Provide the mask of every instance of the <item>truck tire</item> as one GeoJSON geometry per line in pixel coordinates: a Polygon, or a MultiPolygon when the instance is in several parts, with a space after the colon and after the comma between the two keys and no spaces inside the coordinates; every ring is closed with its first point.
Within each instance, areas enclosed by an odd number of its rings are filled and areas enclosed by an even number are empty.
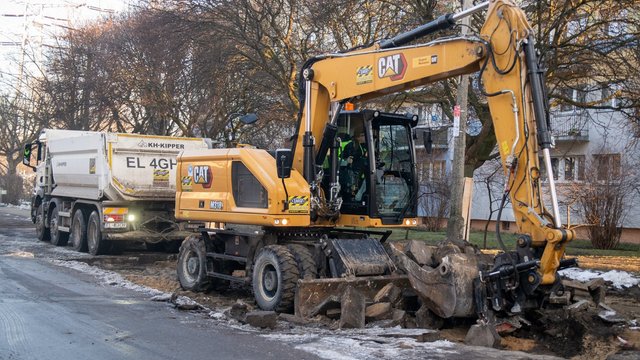
{"type": "Polygon", "coordinates": [[[88,252],[92,255],[101,255],[106,254],[109,247],[108,241],[102,239],[100,217],[98,211],[93,211],[89,217],[87,225],[87,242],[88,252]]]}
{"type": "Polygon", "coordinates": [[[204,240],[198,235],[192,235],[185,239],[182,243],[180,247],[177,264],[177,272],[179,281],[182,289],[190,291],[205,291],[209,289],[211,281],[206,274],[206,245],[204,240]]]}
{"type": "Polygon", "coordinates": [[[303,245],[297,244],[291,244],[286,246],[294,256],[299,271],[300,279],[314,279],[318,278],[318,267],[315,259],[312,253],[309,248],[303,245]]]}
{"type": "Polygon", "coordinates": [[[253,264],[252,279],[252,283],[255,300],[260,308],[267,311],[287,312],[291,310],[293,306],[299,272],[295,257],[287,247],[280,245],[270,245],[262,248],[257,255],[253,264]]]}
{"type": "Polygon", "coordinates": [[[77,209],[74,214],[72,221],[70,237],[71,241],[71,245],[74,250],[80,252],[87,252],[87,223],[83,212],[81,209],[77,209]]]}
{"type": "Polygon", "coordinates": [[[59,229],[58,207],[56,205],[52,210],[50,216],[50,224],[49,228],[50,234],[50,241],[52,245],[59,246],[66,246],[69,238],[69,233],[61,231],[59,229]]]}
{"type": "Polygon", "coordinates": [[[36,212],[35,225],[37,237],[40,241],[50,241],[50,233],[49,228],[45,226],[46,220],[44,214],[44,207],[42,203],[40,203],[37,208],[36,212]]]}

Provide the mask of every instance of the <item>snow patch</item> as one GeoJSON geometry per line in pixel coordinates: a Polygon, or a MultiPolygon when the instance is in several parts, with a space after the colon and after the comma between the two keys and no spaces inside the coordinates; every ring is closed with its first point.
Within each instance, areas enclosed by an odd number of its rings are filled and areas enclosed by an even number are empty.
{"type": "Polygon", "coordinates": [[[559,271],[561,275],[573,280],[584,282],[586,282],[599,277],[608,282],[612,283],[612,286],[619,289],[629,288],[640,284],[640,279],[637,277],[625,271],[611,270],[606,272],[595,270],[589,270],[574,268],[570,268],[559,271]]]}
{"type": "Polygon", "coordinates": [[[165,293],[155,289],[140,285],[135,284],[125,279],[120,275],[114,272],[98,268],[99,267],[92,266],[85,263],[76,261],[52,260],[51,262],[56,265],[76,270],[88,274],[92,275],[104,284],[132,290],[154,296],[164,295],[165,293]]]}
{"type": "Polygon", "coordinates": [[[224,313],[217,311],[210,311],[208,315],[211,318],[217,320],[227,320],[226,314],[225,316],[224,313]]]}
{"type": "Polygon", "coordinates": [[[431,358],[446,358],[453,354],[460,354],[455,348],[455,344],[445,340],[441,340],[433,342],[418,342],[409,336],[430,332],[429,330],[419,329],[386,328],[374,327],[367,329],[333,330],[315,328],[291,329],[291,333],[272,333],[260,335],[271,340],[285,342],[291,344],[297,349],[311,353],[321,358],[342,360],[363,359],[376,359],[380,358],[389,359],[399,358],[408,359],[422,359],[427,352],[431,358]],[[388,334],[393,334],[398,337],[389,337],[388,334]]]}
{"type": "Polygon", "coordinates": [[[33,253],[29,252],[21,251],[17,251],[19,252],[15,252],[7,254],[6,256],[16,257],[29,258],[33,258],[35,257],[33,253]]]}
{"type": "Polygon", "coordinates": [[[162,302],[166,302],[170,301],[171,297],[171,294],[165,293],[162,294],[153,296],[148,300],[153,301],[162,302]]]}

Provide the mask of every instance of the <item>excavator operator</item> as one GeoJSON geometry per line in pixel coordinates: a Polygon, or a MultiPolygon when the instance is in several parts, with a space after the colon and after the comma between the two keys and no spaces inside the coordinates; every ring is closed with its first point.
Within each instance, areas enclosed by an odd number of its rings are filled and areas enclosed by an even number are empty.
{"type": "Polygon", "coordinates": [[[365,134],[363,129],[359,129],[354,132],[352,139],[340,145],[342,149],[341,154],[343,175],[342,178],[344,181],[342,188],[344,189],[347,201],[351,200],[360,201],[366,188],[366,184],[364,184],[364,180],[368,163],[366,139],[365,134]]]}

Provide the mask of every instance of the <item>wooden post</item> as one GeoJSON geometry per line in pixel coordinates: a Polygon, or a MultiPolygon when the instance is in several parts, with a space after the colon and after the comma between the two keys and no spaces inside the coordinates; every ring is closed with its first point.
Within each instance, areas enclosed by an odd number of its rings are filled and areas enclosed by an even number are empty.
{"type": "Polygon", "coordinates": [[[463,198],[462,211],[462,215],[464,219],[465,228],[464,229],[464,240],[469,242],[469,236],[471,225],[471,210],[473,194],[473,184],[474,186],[473,178],[465,177],[464,180],[463,198]]]}

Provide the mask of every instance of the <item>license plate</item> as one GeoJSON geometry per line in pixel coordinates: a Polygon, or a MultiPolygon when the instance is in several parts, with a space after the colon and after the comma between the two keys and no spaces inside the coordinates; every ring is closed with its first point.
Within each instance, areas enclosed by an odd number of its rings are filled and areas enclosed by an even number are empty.
{"type": "Polygon", "coordinates": [[[127,223],[117,223],[113,222],[111,223],[107,222],[106,224],[105,222],[105,228],[120,229],[125,228],[127,227],[127,223]]]}

